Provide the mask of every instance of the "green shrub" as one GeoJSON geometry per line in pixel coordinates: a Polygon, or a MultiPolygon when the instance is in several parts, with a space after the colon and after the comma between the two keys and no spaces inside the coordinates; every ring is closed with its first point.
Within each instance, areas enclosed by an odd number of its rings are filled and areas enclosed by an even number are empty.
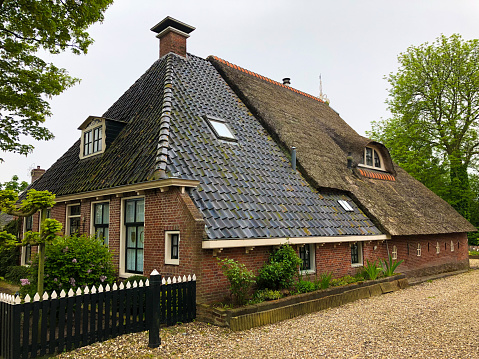
{"type": "Polygon", "coordinates": [[[378,261],[370,262],[367,259],[367,264],[364,266],[363,271],[363,275],[365,279],[373,280],[377,279],[383,270],[381,266],[376,262],[378,261]]]}
{"type": "Polygon", "coordinates": [[[314,291],[317,289],[317,286],[312,282],[300,279],[296,284],[295,282],[295,289],[297,293],[306,293],[314,291]]]}
{"type": "Polygon", "coordinates": [[[0,276],[4,277],[7,273],[7,268],[12,266],[16,266],[18,262],[19,258],[19,252],[18,248],[10,247],[4,247],[0,246],[0,276]]]}
{"type": "Polygon", "coordinates": [[[252,303],[259,303],[265,301],[275,300],[279,299],[283,297],[282,293],[280,291],[267,289],[263,289],[255,292],[253,296],[252,303]]]}
{"type": "Polygon", "coordinates": [[[294,249],[289,244],[285,244],[271,254],[269,259],[269,263],[264,264],[260,271],[257,279],[259,288],[278,289],[283,289],[288,288],[292,285],[293,277],[299,272],[299,266],[302,262],[294,249]]]}
{"type": "Polygon", "coordinates": [[[222,260],[218,259],[220,265],[225,275],[230,283],[230,288],[231,294],[238,304],[243,305],[246,301],[251,286],[255,283],[254,276],[253,272],[248,270],[245,265],[234,260],[226,258],[222,260]]]}
{"type": "Polygon", "coordinates": [[[335,287],[338,286],[343,286],[349,284],[341,278],[336,278],[331,280],[331,286],[335,287]]]}
{"type": "MultiPolygon", "coordinates": [[[[111,254],[107,247],[103,245],[103,241],[97,239],[93,236],[78,236],[75,235],[67,237],[58,237],[50,244],[46,246],[44,277],[44,290],[50,293],[55,290],[58,294],[62,289],[67,293],[70,288],[75,291],[80,288],[103,285],[112,284],[116,278],[111,254]]],[[[22,287],[21,294],[34,294],[36,290],[38,267],[38,257],[35,256],[31,267],[30,284],[22,287]]]]}
{"type": "Polygon", "coordinates": [[[332,278],[332,272],[328,272],[330,273],[324,273],[320,274],[318,279],[317,282],[317,287],[320,289],[326,289],[330,287],[331,286],[332,278]]]}
{"type": "Polygon", "coordinates": [[[382,260],[380,261],[383,267],[383,273],[385,277],[388,277],[394,275],[397,268],[403,261],[403,260],[398,261],[394,260],[393,260],[391,255],[389,255],[388,258],[388,262],[385,261],[387,260],[382,260]]]}
{"type": "Polygon", "coordinates": [[[11,266],[7,267],[6,272],[4,277],[6,281],[12,284],[19,285],[20,285],[20,279],[25,279],[29,277],[30,273],[30,268],[25,266],[11,266]]]}

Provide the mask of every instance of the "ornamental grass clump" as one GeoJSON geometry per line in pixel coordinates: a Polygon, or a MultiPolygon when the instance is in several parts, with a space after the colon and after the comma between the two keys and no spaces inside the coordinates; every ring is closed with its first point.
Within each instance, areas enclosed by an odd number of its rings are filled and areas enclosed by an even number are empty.
{"type": "Polygon", "coordinates": [[[393,276],[394,275],[397,268],[404,260],[400,260],[400,261],[393,260],[391,255],[388,256],[388,261],[384,260],[380,260],[383,267],[383,273],[385,277],[393,276]]]}
{"type": "MultiPolygon", "coordinates": [[[[73,235],[68,237],[58,237],[50,244],[46,248],[44,290],[49,293],[55,291],[58,293],[64,289],[66,293],[70,288],[75,291],[79,288],[83,290],[87,285],[89,287],[110,284],[111,286],[116,279],[114,267],[112,260],[112,255],[102,241],[92,236],[81,236],[73,235]]],[[[22,295],[30,294],[31,297],[36,291],[36,284],[38,268],[38,256],[34,256],[32,264],[30,268],[29,285],[22,286],[21,291],[22,295]]]]}
{"type": "Polygon", "coordinates": [[[368,261],[370,260],[366,260],[367,264],[364,266],[363,271],[363,275],[365,279],[373,280],[377,279],[380,274],[382,273],[383,269],[377,261],[371,262],[368,261]]]}

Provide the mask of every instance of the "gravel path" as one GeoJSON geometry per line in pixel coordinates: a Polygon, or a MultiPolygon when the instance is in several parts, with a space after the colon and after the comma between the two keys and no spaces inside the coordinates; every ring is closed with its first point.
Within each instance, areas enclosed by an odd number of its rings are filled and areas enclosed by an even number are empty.
{"type": "MultiPolygon", "coordinates": [[[[148,349],[147,344],[148,336],[147,332],[128,335],[60,355],[56,358],[286,358],[479,358],[479,269],[462,274],[424,283],[407,289],[311,314],[274,324],[241,332],[234,332],[202,323],[190,323],[161,330],[162,345],[157,349],[148,349]]],[[[479,260],[471,260],[471,266],[479,266],[479,260]]]]}

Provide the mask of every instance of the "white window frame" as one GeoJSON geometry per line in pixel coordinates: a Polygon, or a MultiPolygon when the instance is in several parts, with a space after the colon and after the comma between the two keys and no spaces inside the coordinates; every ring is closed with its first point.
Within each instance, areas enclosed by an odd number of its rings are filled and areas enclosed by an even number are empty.
{"type": "Polygon", "coordinates": [[[96,118],[91,118],[90,122],[84,121],[89,124],[84,127],[85,122],[80,128],[82,131],[81,136],[80,147],[80,151],[79,153],[80,159],[87,158],[100,154],[104,152],[106,147],[106,120],[102,118],[98,118],[94,117],[96,118]],[[94,135],[96,129],[100,129],[101,139],[100,145],[101,149],[93,153],[94,135]],[[92,153],[85,154],[84,150],[85,148],[85,133],[91,132],[92,153]]]}
{"type": "MultiPolygon", "coordinates": [[[[95,204],[104,203],[108,203],[110,209],[110,200],[98,200],[100,201],[95,201],[91,202],[91,207],[90,211],[91,215],[90,223],[90,227],[89,231],[90,235],[96,235],[95,226],[95,215],[94,211],[95,207],[95,204]]],[[[108,231],[110,230],[110,226],[111,212],[109,209],[109,220],[108,231]]],[[[109,243],[106,244],[109,245],[109,243]]]]}
{"type": "Polygon", "coordinates": [[[315,244],[311,243],[307,243],[303,245],[300,247],[309,246],[310,260],[310,264],[311,268],[306,270],[301,270],[300,268],[300,273],[303,274],[311,274],[316,273],[315,246],[315,244]]]}
{"type": "MultiPolygon", "coordinates": [[[[350,248],[353,244],[357,244],[358,246],[358,262],[356,263],[352,263],[352,256],[351,259],[351,266],[354,267],[359,267],[363,266],[363,247],[362,242],[358,242],[360,241],[357,242],[352,244],[350,244],[350,248]]],[[[351,256],[351,253],[350,254],[351,256]]]]}
{"type": "Polygon", "coordinates": [[[364,148],[363,159],[363,163],[359,163],[358,166],[372,169],[380,171],[386,171],[384,161],[384,159],[379,150],[372,146],[367,146],[364,148]],[[372,166],[367,164],[366,162],[367,155],[366,157],[367,152],[367,148],[372,150],[372,156],[373,164],[372,166]],[[379,158],[381,166],[377,168],[374,164],[375,153],[379,158]]]}
{"type": "MultiPolygon", "coordinates": [[[[120,249],[119,272],[119,276],[123,278],[127,278],[139,274],[137,273],[130,273],[126,272],[126,233],[125,216],[124,212],[126,208],[125,202],[128,200],[143,198],[145,202],[145,212],[144,225],[146,225],[146,200],[145,196],[134,196],[130,197],[126,197],[122,198],[120,208],[120,249]]],[[[145,258],[144,255],[143,262],[145,258]]]]}
{"type": "Polygon", "coordinates": [[[454,252],[455,248],[454,250],[454,244],[452,240],[451,243],[451,252],[454,252]]]}
{"type": "Polygon", "coordinates": [[[181,240],[180,231],[166,231],[165,234],[165,264],[174,265],[179,265],[180,257],[180,246],[181,240]],[[173,259],[171,256],[171,235],[172,235],[177,233],[178,237],[178,259],[173,259]]]}
{"type": "Polygon", "coordinates": [[[397,260],[398,256],[398,252],[397,247],[396,245],[393,245],[392,254],[391,258],[393,259],[391,260],[397,260]]]}
{"type": "Polygon", "coordinates": [[[65,234],[66,236],[70,236],[70,223],[69,219],[72,218],[80,218],[80,227],[81,225],[81,203],[80,202],[76,203],[68,204],[66,207],[66,213],[65,234]],[[70,208],[76,206],[80,206],[80,214],[78,215],[69,215],[70,211],[70,208]]]}
{"type": "Polygon", "coordinates": [[[417,254],[415,254],[419,257],[421,257],[422,253],[422,251],[421,244],[419,243],[418,242],[417,247],[416,251],[417,249],[417,254]]]}
{"type": "Polygon", "coordinates": [[[436,254],[440,254],[440,246],[439,242],[437,242],[436,247],[436,254]]]}

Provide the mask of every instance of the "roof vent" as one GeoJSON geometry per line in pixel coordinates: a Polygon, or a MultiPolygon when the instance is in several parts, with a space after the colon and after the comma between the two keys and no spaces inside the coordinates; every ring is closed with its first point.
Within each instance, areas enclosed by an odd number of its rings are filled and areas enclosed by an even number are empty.
{"type": "Polygon", "coordinates": [[[291,84],[290,80],[292,79],[289,78],[283,78],[283,85],[290,86],[291,84]]]}
{"type": "Polygon", "coordinates": [[[160,39],[160,58],[171,52],[186,58],[187,49],[186,51],[186,40],[189,36],[188,34],[192,32],[196,28],[168,16],[150,30],[159,34],[156,37],[160,39]]]}

